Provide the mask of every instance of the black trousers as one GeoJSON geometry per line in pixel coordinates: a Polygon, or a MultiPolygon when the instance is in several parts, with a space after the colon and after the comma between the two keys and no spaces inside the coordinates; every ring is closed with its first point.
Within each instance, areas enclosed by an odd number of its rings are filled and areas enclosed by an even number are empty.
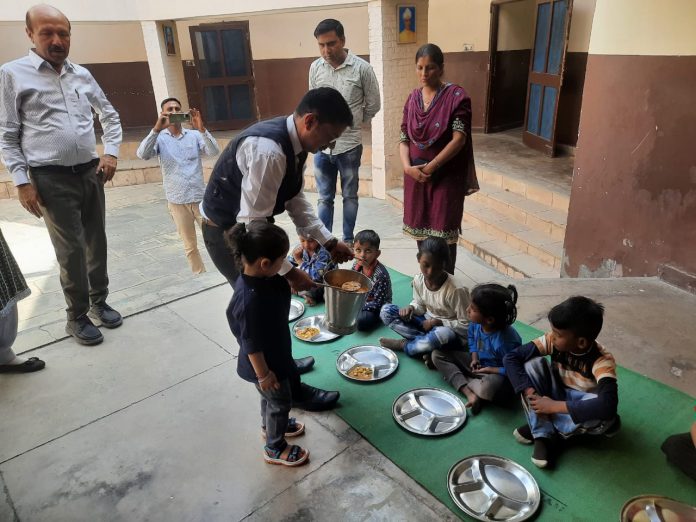
{"type": "Polygon", "coordinates": [[[79,173],[52,171],[49,166],[31,170],[32,182],[42,201],[42,210],[47,229],[60,267],[60,280],[67,306],[67,316],[70,321],[88,313],[91,304],[102,304],[108,296],[107,251],[107,243],[105,229],[105,199],[102,173],[97,174],[95,165],[79,173]]]}
{"type": "Polygon", "coordinates": [[[206,249],[219,272],[225,277],[231,286],[233,286],[240,273],[233,256],[225,242],[223,228],[206,224],[204,219],[202,226],[202,233],[206,249]]]}
{"type": "Polygon", "coordinates": [[[668,461],[682,471],[693,480],[696,480],[696,448],[689,432],[670,436],[663,443],[661,447],[666,456],[668,461]]]}

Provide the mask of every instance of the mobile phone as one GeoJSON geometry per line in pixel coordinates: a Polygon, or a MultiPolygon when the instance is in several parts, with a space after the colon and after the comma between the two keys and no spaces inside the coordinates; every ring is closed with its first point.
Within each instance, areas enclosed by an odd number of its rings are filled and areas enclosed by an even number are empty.
{"type": "Polygon", "coordinates": [[[168,117],[169,117],[169,122],[172,123],[186,123],[190,122],[190,114],[188,113],[174,112],[176,113],[170,113],[168,117]]]}

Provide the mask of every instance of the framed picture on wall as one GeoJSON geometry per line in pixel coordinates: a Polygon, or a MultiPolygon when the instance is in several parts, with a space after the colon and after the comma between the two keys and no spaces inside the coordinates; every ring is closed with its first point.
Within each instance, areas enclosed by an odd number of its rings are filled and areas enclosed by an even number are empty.
{"type": "Polygon", "coordinates": [[[163,29],[164,39],[166,50],[167,55],[176,55],[176,50],[173,32],[172,26],[168,25],[163,25],[163,29]]]}
{"type": "Polygon", "coordinates": [[[405,44],[416,43],[416,9],[414,5],[397,5],[398,44],[405,44]]]}

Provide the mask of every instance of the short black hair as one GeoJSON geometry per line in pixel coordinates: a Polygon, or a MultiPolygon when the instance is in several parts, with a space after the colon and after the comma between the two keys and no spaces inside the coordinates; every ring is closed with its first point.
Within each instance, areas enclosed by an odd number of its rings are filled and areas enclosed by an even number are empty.
{"type": "Polygon", "coordinates": [[[581,337],[585,338],[590,342],[595,341],[602,329],[603,321],[604,306],[587,297],[581,296],[573,296],[552,308],[548,314],[548,319],[552,326],[560,330],[569,330],[577,337],[581,337]]]}
{"type": "Polygon", "coordinates": [[[420,260],[421,256],[426,253],[431,255],[434,260],[441,263],[444,266],[448,266],[450,259],[450,253],[448,244],[444,238],[436,237],[427,237],[426,239],[419,243],[418,248],[417,259],[420,260]]]}
{"type": "Polygon", "coordinates": [[[367,230],[363,230],[357,233],[354,238],[354,243],[364,243],[369,245],[376,249],[379,249],[380,243],[380,237],[374,230],[368,229],[367,230]]]}
{"type": "Polygon", "coordinates": [[[166,104],[169,102],[174,101],[178,103],[180,107],[182,104],[177,98],[173,97],[168,97],[162,101],[160,105],[161,109],[163,109],[165,104],[166,104]]]}
{"type": "Polygon", "coordinates": [[[333,19],[325,19],[320,22],[315,29],[314,34],[315,39],[320,35],[335,31],[338,38],[343,39],[345,38],[344,28],[341,22],[337,20],[333,19]]]}
{"type": "Polygon", "coordinates": [[[265,221],[253,221],[247,225],[243,223],[238,223],[224,233],[226,242],[239,269],[243,270],[242,256],[246,259],[248,263],[252,263],[261,257],[267,258],[273,261],[281,257],[286,256],[289,250],[289,239],[286,232],[276,225],[265,221]]]}
{"type": "Polygon", "coordinates": [[[302,116],[312,112],[320,123],[324,123],[345,125],[349,127],[353,125],[353,116],[350,108],[340,92],[335,89],[328,87],[319,87],[308,91],[303,97],[295,110],[295,114],[302,116]]]}
{"type": "Polygon", "coordinates": [[[478,309],[485,319],[492,318],[494,322],[492,326],[497,330],[501,330],[507,326],[512,325],[516,319],[517,313],[516,303],[518,298],[518,293],[515,285],[508,285],[506,288],[499,284],[491,283],[477,285],[471,292],[471,301],[478,309]]]}
{"type": "Polygon", "coordinates": [[[432,61],[438,65],[441,69],[444,65],[444,56],[442,51],[439,46],[429,43],[420,47],[417,51],[415,59],[415,62],[417,62],[419,58],[426,56],[430,57],[432,61]]]}

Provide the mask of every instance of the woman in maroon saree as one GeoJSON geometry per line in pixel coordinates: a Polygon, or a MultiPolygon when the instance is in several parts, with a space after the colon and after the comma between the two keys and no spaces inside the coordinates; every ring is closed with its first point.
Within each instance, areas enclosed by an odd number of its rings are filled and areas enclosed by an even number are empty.
{"type": "Polygon", "coordinates": [[[416,67],[421,86],[411,93],[404,107],[404,114],[401,128],[400,155],[404,171],[404,231],[419,242],[430,236],[445,238],[450,248],[450,262],[446,269],[453,274],[456,258],[456,249],[463,213],[464,198],[478,190],[473,154],[471,134],[471,101],[465,90],[460,86],[442,81],[444,62],[442,51],[435,44],[426,44],[419,49],[416,55],[416,67]]]}

